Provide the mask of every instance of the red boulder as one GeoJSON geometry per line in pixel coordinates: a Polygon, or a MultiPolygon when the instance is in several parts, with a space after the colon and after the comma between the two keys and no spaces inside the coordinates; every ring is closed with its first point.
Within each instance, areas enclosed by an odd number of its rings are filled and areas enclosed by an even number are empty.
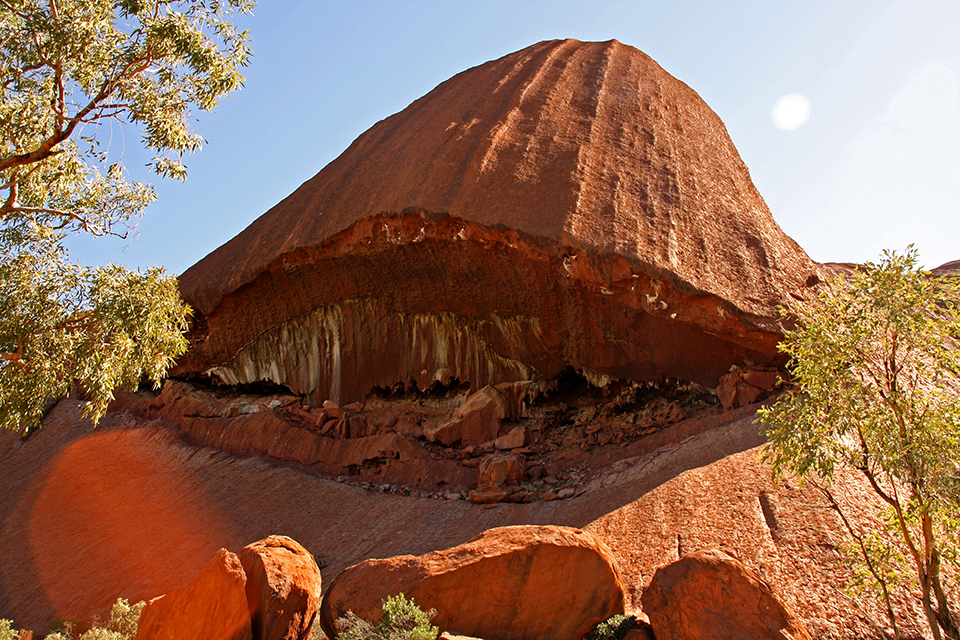
{"type": "Polygon", "coordinates": [[[424,609],[436,609],[433,623],[443,631],[490,640],[514,640],[581,639],[598,623],[624,611],[624,585],[608,548],[593,535],[577,529],[553,526],[517,526],[491,529],[462,545],[417,557],[407,556],[368,560],[345,570],[332,583],[321,605],[320,621],[329,638],[335,638],[334,621],[351,610],[363,619],[376,620],[382,615],[381,601],[388,596],[403,593],[424,609]]]}
{"type": "Polygon", "coordinates": [[[222,548],[197,578],[177,590],[149,601],[140,616],[136,640],[180,640],[184,638],[202,638],[206,640],[252,640],[251,622],[245,589],[246,577],[239,558],[222,548]]]}
{"type": "Polygon", "coordinates": [[[321,575],[313,556],[297,542],[288,537],[275,535],[251,544],[241,550],[239,557],[247,577],[246,592],[255,640],[305,640],[308,636],[320,603],[321,591],[321,575]]]}
{"type": "Polygon", "coordinates": [[[802,623],[759,576],[737,560],[719,550],[708,549],[698,551],[658,569],[642,597],[643,612],[648,615],[656,640],[728,640],[734,638],[749,638],[753,640],[811,640],[802,623]]]}

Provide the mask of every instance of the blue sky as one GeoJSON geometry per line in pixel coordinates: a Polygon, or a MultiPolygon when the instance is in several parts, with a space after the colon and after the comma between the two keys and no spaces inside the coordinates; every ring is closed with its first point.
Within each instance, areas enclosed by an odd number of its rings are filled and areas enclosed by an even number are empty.
{"type": "Polygon", "coordinates": [[[546,39],[617,40],[645,51],[670,73],[692,87],[722,119],[776,220],[815,260],[858,262],[877,259],[883,249],[899,249],[914,242],[928,268],[960,257],[960,4],[957,0],[741,0],[503,1],[365,0],[333,1],[260,0],[254,16],[240,22],[251,31],[254,56],[244,87],[209,114],[199,113],[196,127],[208,142],[203,151],[186,159],[190,173],[187,183],[158,180],[145,172],[136,132],[123,133],[123,159],[129,170],[156,185],[160,199],[148,209],[134,241],[79,238],[71,242],[71,256],[85,264],[122,263],[134,268],[161,264],[178,274],[232,237],[325,166],[372,124],[398,111],[456,73],[546,39]],[[790,131],[776,127],[772,110],[781,96],[801,94],[810,106],[809,119],[790,131]]]}

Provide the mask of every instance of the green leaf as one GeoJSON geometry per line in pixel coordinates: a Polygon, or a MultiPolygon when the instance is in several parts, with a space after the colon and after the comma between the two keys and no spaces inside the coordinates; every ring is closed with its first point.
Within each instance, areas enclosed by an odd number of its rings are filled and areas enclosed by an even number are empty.
{"type": "Polygon", "coordinates": [[[146,379],[157,383],[187,346],[183,336],[190,310],[179,299],[176,280],[159,269],[132,272],[116,266],[90,270],[70,262],[62,243],[69,233],[126,236],[156,196],[153,187],[129,179],[120,155],[110,144],[117,127],[138,130],[145,146],[157,154],[151,166],[159,176],[183,180],[187,176],[183,156],[201,148],[204,139],[189,126],[195,109],[208,111],[243,82],[239,71],[250,62],[249,33],[239,31],[228,21],[237,13],[249,13],[255,4],[248,0],[180,0],[59,0],[55,3],[20,0],[0,4],[0,273],[0,427],[15,428],[39,423],[48,400],[75,393],[87,400],[86,413],[93,421],[102,416],[117,386],[135,387],[146,379]]]}

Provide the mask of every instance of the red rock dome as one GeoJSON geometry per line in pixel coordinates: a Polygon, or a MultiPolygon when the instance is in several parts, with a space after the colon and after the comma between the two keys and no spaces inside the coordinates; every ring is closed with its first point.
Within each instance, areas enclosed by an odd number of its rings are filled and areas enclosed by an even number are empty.
{"type": "Polygon", "coordinates": [[[774,361],[780,330],[776,306],[803,288],[817,266],[775,223],[721,122],[697,94],[640,51],[615,41],[596,43],[546,41],[456,75],[396,115],[377,123],[315,177],[180,277],[182,295],[197,311],[190,350],[174,373],[211,373],[230,383],[269,379],[316,398],[357,399],[374,387],[453,376],[475,385],[521,378],[550,378],[570,366],[598,379],[676,376],[711,384],[734,363],[774,361]]]}

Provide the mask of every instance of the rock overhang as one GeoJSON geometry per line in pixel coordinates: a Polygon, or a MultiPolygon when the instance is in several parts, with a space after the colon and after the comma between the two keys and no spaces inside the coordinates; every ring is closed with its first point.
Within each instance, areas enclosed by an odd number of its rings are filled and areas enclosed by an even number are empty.
{"type": "Polygon", "coordinates": [[[801,292],[817,265],[775,224],[718,117],[689,89],[636,49],[620,44],[569,41],[545,42],[459,74],[396,115],[375,125],[314,178],[180,278],[185,299],[199,310],[190,353],[178,363],[177,373],[212,373],[230,384],[267,378],[318,399],[357,400],[372,388],[451,375],[477,386],[514,379],[549,378],[570,366],[596,379],[679,377],[712,385],[733,363],[775,363],[780,329],[777,305],[801,292]]]}

